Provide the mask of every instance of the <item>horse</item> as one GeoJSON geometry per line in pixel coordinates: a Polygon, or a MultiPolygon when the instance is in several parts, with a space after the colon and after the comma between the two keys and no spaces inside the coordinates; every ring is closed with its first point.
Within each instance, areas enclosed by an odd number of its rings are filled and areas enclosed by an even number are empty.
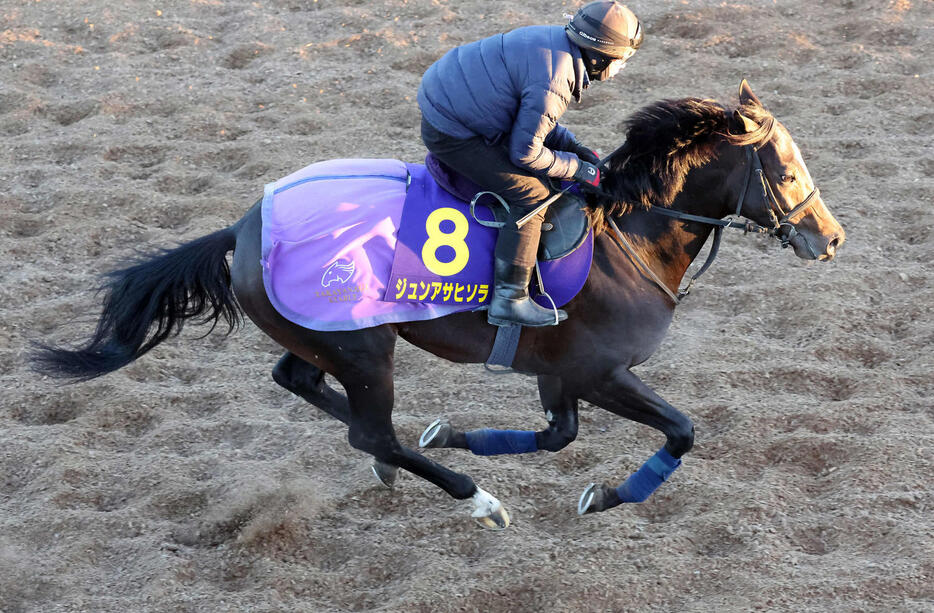
{"type": "MultiPolygon", "coordinates": [[[[579,400],[659,430],[665,437],[664,446],[620,486],[589,484],[578,502],[578,513],[587,514],[645,500],[678,467],[695,442],[692,419],[661,398],[630,370],[654,354],[670,326],[682,278],[710,235],[742,215],[751,227],[767,228],[801,259],[830,261],[845,239],[844,230],[827,209],[788,130],[766,109],[744,79],[740,88],[739,106],[731,109],[713,100],[696,98],[660,101],[642,108],[627,120],[626,139],[603,168],[602,192],[586,194],[587,210],[595,226],[594,255],[586,284],[565,307],[569,319],[557,326],[523,329],[512,366],[516,371],[536,376],[548,427],[538,432],[483,430],[459,432],[440,419],[422,434],[421,447],[461,447],[483,454],[559,451],[577,437],[579,400]]],[[[375,475],[390,487],[400,467],[436,485],[456,499],[472,501],[472,516],[485,528],[504,529],[511,521],[501,502],[466,475],[452,470],[401,444],[392,424],[394,348],[398,337],[432,354],[457,363],[485,363],[497,333],[482,310],[465,311],[422,321],[382,325],[351,331],[315,331],[290,322],[275,309],[265,291],[261,267],[261,214],[258,202],[235,224],[171,249],[163,249],[107,276],[102,311],[92,338],[76,349],[37,344],[31,366],[38,372],[75,381],[89,380],[124,367],[175,334],[193,317],[216,326],[223,320],[231,333],[243,323],[243,313],[286,351],[271,372],[275,382],[347,425],[349,445],[373,456],[375,475]],[[341,384],[343,395],[325,382],[326,372],[341,384]]]]}

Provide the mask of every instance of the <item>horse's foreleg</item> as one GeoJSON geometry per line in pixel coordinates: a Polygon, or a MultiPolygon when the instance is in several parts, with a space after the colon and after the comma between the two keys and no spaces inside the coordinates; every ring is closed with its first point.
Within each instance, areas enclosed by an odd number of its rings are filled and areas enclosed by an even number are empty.
{"type": "Polygon", "coordinates": [[[348,437],[351,446],[372,455],[379,461],[385,464],[402,468],[438,486],[456,499],[472,499],[474,506],[473,517],[486,528],[502,529],[509,525],[509,516],[498,500],[478,487],[469,476],[451,470],[401,445],[396,437],[391,420],[393,401],[393,386],[391,374],[380,376],[366,372],[365,377],[358,372],[352,376],[339,379],[347,392],[350,409],[350,425],[348,437]]]}
{"type": "Polygon", "coordinates": [[[538,378],[540,396],[549,424],[545,430],[538,431],[483,429],[464,432],[455,430],[446,420],[440,419],[430,424],[423,433],[419,442],[420,446],[426,448],[459,448],[468,449],[476,455],[495,455],[529,453],[541,450],[555,452],[561,450],[576,438],[578,426],[577,399],[563,393],[561,379],[557,377],[543,375],[538,378]]]}
{"type": "Polygon", "coordinates": [[[660,397],[627,368],[620,367],[612,372],[608,378],[594,391],[584,396],[584,399],[613,413],[650,426],[665,433],[667,443],[622,484],[614,488],[604,484],[600,486],[593,484],[586,489],[579,502],[577,511],[581,514],[605,510],[626,502],[641,502],[647,499],[671,474],[681,463],[680,458],[692,448],[694,439],[694,427],[691,420],[660,397]]]}
{"type": "Polygon", "coordinates": [[[538,385],[541,402],[550,426],[544,430],[536,433],[536,442],[539,449],[555,452],[561,450],[577,438],[578,426],[578,399],[567,394],[565,387],[560,377],[548,375],[538,375],[538,385]]]}

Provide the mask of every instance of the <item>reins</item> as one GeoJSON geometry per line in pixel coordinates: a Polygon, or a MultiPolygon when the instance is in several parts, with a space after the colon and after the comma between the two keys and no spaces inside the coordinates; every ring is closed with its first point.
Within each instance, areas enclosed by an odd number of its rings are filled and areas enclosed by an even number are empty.
{"type": "Polygon", "coordinates": [[[676,305],[680,303],[682,295],[677,295],[668,288],[645,261],[640,257],[634,248],[621,232],[613,219],[608,217],[608,221],[615,233],[622,247],[645,275],[646,275],[671,298],[676,305]]]}

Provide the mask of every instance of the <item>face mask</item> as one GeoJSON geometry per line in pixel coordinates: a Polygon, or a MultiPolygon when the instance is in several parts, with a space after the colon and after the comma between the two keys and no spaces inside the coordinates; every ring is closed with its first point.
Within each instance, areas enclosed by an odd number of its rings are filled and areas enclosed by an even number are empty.
{"type": "Polygon", "coordinates": [[[602,73],[601,80],[605,80],[610,79],[623,69],[626,63],[626,59],[621,59],[612,61],[608,66],[602,73]]]}
{"type": "Polygon", "coordinates": [[[634,54],[635,50],[631,48],[624,58],[612,59],[605,56],[595,54],[592,56],[586,53],[584,54],[585,63],[588,69],[588,76],[591,80],[600,81],[609,79],[616,75],[625,65],[629,58],[634,54]]]}

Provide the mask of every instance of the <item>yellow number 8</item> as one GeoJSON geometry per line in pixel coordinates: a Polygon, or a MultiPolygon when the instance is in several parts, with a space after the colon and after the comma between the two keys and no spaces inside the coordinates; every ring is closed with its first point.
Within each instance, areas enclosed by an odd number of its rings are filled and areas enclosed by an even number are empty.
{"type": "Polygon", "coordinates": [[[466,216],[455,208],[445,207],[434,210],[428,217],[426,221],[426,227],[428,238],[423,246],[421,255],[423,263],[429,271],[440,276],[450,276],[458,273],[466,267],[469,259],[469,248],[464,240],[468,233],[469,225],[466,216]],[[454,259],[450,262],[441,262],[436,255],[437,249],[443,246],[451,247],[455,253],[454,259]],[[450,221],[454,223],[454,230],[449,233],[442,232],[440,226],[443,221],[450,221]]]}

